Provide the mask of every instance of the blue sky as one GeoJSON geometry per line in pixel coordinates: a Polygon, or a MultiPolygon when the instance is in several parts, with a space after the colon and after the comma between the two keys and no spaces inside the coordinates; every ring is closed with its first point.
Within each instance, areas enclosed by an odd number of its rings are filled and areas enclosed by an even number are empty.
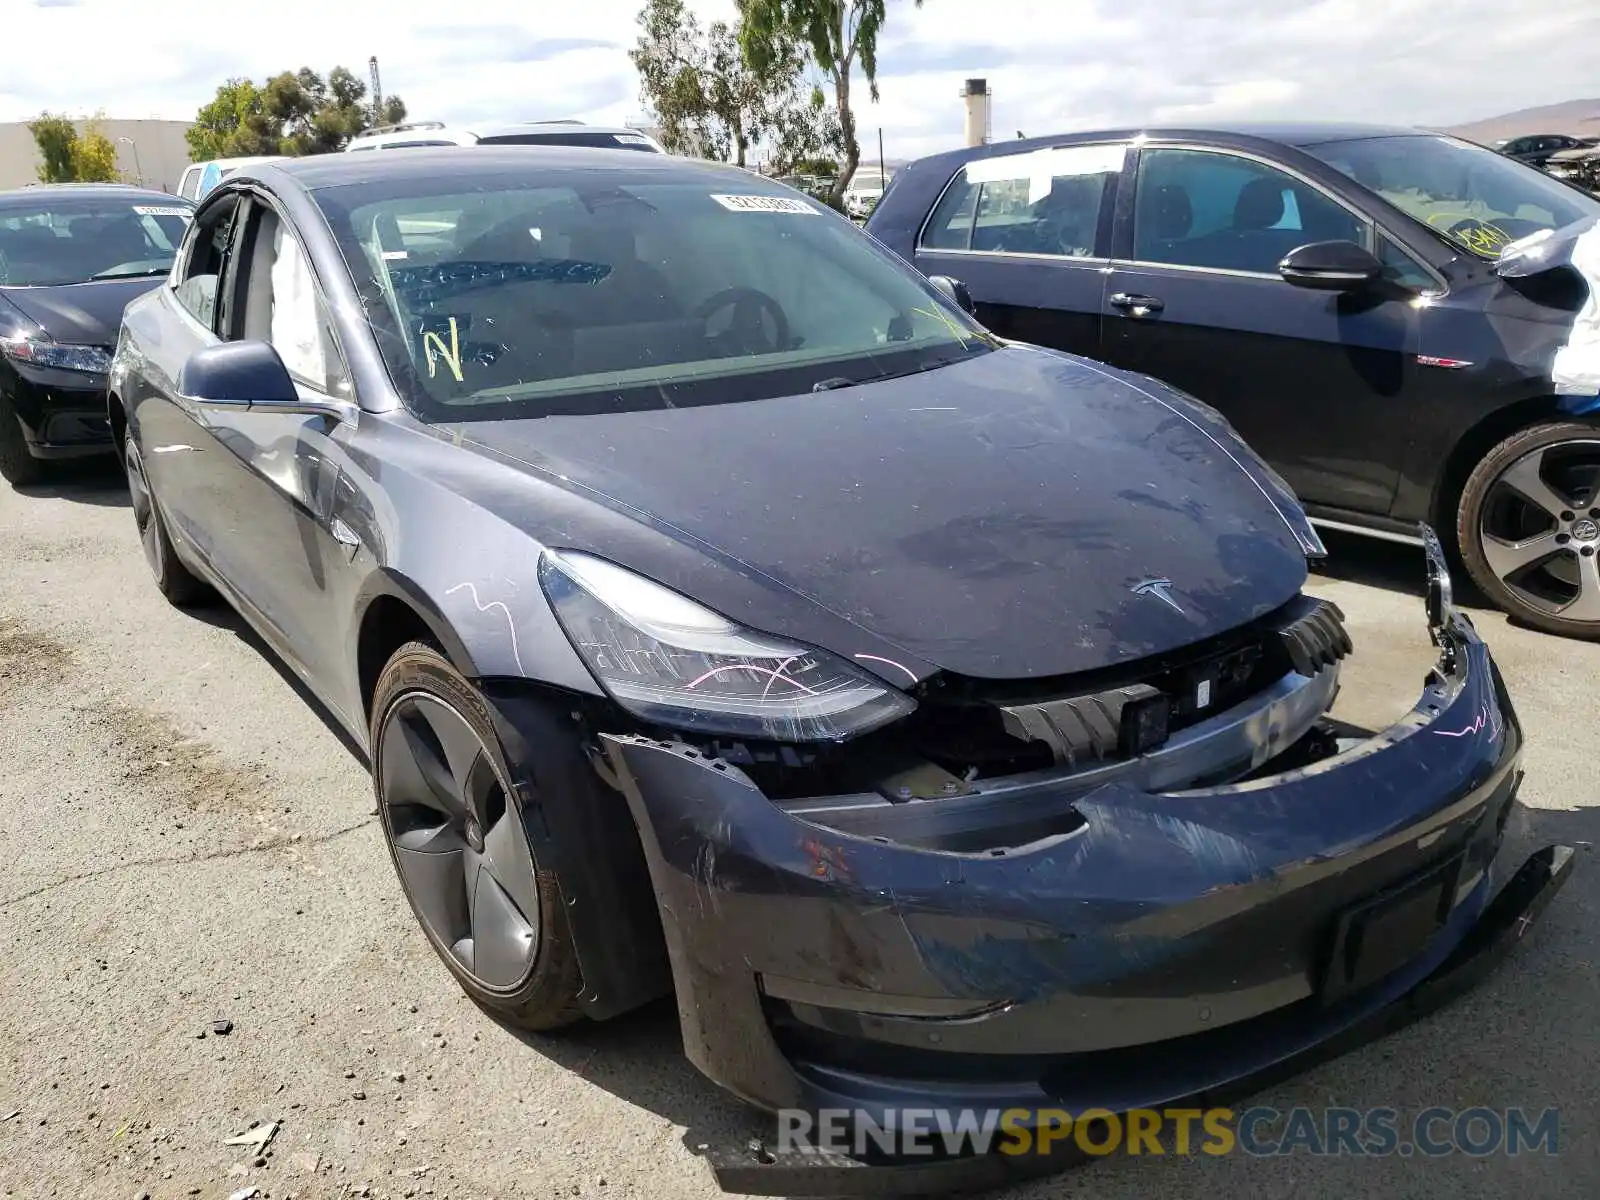
{"type": "MultiPolygon", "coordinates": [[[[879,50],[881,103],[869,105],[862,87],[857,116],[867,143],[881,126],[890,158],[904,158],[958,144],[962,132],[961,81],[986,76],[995,95],[994,127],[997,137],[1126,123],[1288,116],[1445,124],[1600,93],[1593,55],[1600,42],[1600,5],[1594,0],[1546,0],[1519,7],[1486,0],[1290,0],[929,0],[918,10],[907,0],[888,0],[891,15],[879,50]]],[[[46,108],[82,116],[102,108],[111,116],[188,118],[230,74],[258,77],[286,68],[346,65],[363,72],[369,54],[379,55],[385,89],[403,95],[413,115],[458,122],[576,117],[593,121],[637,120],[643,112],[627,50],[636,41],[638,0],[471,0],[272,0],[165,0],[147,7],[124,0],[0,0],[0,20],[10,48],[0,80],[0,120],[25,119],[46,108]]],[[[690,0],[706,18],[732,16],[732,0],[690,0]]]]}

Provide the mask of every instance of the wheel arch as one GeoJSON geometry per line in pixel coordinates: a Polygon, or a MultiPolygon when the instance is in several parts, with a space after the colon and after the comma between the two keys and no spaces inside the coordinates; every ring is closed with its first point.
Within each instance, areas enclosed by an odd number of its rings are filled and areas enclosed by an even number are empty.
{"type": "Polygon", "coordinates": [[[119,394],[114,390],[107,393],[107,416],[114,444],[120,454],[128,424],[128,418],[126,409],[119,394]]]}
{"type": "Polygon", "coordinates": [[[399,647],[413,640],[433,644],[464,677],[475,678],[478,670],[461,637],[418,584],[397,572],[380,570],[367,582],[358,605],[355,645],[355,667],[362,717],[370,721],[370,707],[377,680],[388,661],[399,647]]]}
{"type": "Polygon", "coordinates": [[[1494,446],[1522,430],[1551,421],[1572,418],[1562,411],[1560,398],[1552,394],[1526,398],[1488,413],[1461,435],[1449,450],[1444,467],[1437,478],[1429,508],[1430,520],[1436,530],[1453,544],[1456,525],[1456,511],[1465,485],[1474,468],[1494,446]]]}

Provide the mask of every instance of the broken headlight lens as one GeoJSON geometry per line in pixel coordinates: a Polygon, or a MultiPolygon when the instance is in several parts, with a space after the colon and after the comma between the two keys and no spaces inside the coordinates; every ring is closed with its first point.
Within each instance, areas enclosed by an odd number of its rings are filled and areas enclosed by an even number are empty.
{"type": "Polygon", "coordinates": [[[643,720],[697,732],[789,742],[840,741],[911,713],[916,702],[829,653],[747,630],[679,594],[610,562],[580,553],[546,551],[540,563],[541,582],[566,633],[598,682],[623,707],[643,720]]]}

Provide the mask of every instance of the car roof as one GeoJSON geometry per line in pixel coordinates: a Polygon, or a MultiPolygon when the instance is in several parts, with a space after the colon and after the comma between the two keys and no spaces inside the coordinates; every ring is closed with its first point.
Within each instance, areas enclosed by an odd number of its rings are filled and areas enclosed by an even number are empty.
{"type": "Polygon", "coordinates": [[[994,141],[979,147],[962,148],[930,157],[960,161],[1086,142],[1131,140],[1136,137],[1177,140],[1192,139],[1244,147],[1272,144],[1303,148],[1325,143],[1366,138],[1402,136],[1440,136],[1437,132],[1408,126],[1339,122],[1235,122],[1206,125],[1142,126],[1073,131],[1023,139],[994,141]]]}
{"type": "Polygon", "coordinates": [[[652,182],[717,182],[734,177],[747,184],[752,173],[731,165],[664,155],[645,155],[633,150],[553,145],[523,146],[495,146],[473,147],[417,147],[395,155],[357,155],[327,154],[282,160],[236,175],[270,181],[274,174],[289,177],[308,190],[400,179],[439,178],[448,186],[470,186],[465,182],[473,176],[504,175],[509,172],[538,172],[592,171],[603,168],[655,176],[652,182]]]}
{"type": "Polygon", "coordinates": [[[149,199],[165,204],[178,204],[190,206],[190,202],[172,194],[135,185],[108,183],[61,183],[34,185],[0,192],[0,207],[19,206],[24,203],[31,206],[52,199],[68,198],[77,199],[117,199],[130,201],[149,199]]]}
{"type": "Polygon", "coordinates": [[[599,133],[611,135],[622,134],[638,134],[643,135],[643,131],[623,126],[597,125],[566,121],[540,122],[511,122],[486,125],[475,125],[464,127],[466,131],[481,137],[492,137],[520,133],[535,133],[557,135],[568,133],[579,135],[599,133]]]}

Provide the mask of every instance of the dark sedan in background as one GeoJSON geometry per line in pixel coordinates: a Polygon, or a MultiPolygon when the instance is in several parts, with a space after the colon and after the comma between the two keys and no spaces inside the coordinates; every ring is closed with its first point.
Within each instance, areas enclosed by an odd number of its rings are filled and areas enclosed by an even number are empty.
{"type": "Polygon", "coordinates": [[[1495,860],[1521,775],[1522,732],[1486,646],[1452,605],[1438,553],[1427,612],[1441,655],[1413,711],[1377,736],[1326,721],[1350,641],[1338,609],[1301,591],[1321,544],[1291,493],[1208,408],[1149,381],[1045,348],[1005,345],[841,215],[739,169],[620,151],[485,148],[307,159],[241,169],[200,207],[170,283],[128,307],[111,377],[110,418],[125,449],[134,517],[159,588],[180,604],[220,589],[368,751],[390,854],[423,931],[463,988],[508,1021],[536,1029],[613,1015],[675,987],[688,1057],[740,1097],[770,1107],[1153,1105],[1333,1046],[1443,994],[1510,945],[1571,870],[1571,851],[1552,846],[1497,892],[1495,860]]]}
{"type": "Polygon", "coordinates": [[[1497,143],[1494,148],[1500,154],[1541,170],[1546,169],[1552,156],[1561,152],[1600,145],[1600,138],[1575,136],[1568,134],[1526,134],[1497,143]]]}
{"type": "Polygon", "coordinates": [[[115,452],[105,412],[106,374],[124,306],[168,273],[193,206],[164,193],[117,185],[56,185],[0,192],[0,476],[15,485],[37,481],[47,460],[115,452]]]}
{"type": "Polygon", "coordinates": [[[1496,269],[1499,252],[1512,241],[1600,216],[1600,201],[1487,149],[1436,134],[1372,127],[1259,126],[1202,130],[1122,130],[1004,143],[926,158],[901,171],[867,228],[926,274],[959,277],[984,323],[1002,336],[1067,350],[1157,377],[1216,407],[1286,480],[1321,524],[1412,542],[1418,520],[1441,527],[1488,598],[1527,623],[1560,634],[1600,638],[1600,429],[1588,417],[1600,377],[1556,380],[1556,355],[1572,341],[1591,283],[1556,259],[1540,274],[1505,279],[1496,269]]]}

